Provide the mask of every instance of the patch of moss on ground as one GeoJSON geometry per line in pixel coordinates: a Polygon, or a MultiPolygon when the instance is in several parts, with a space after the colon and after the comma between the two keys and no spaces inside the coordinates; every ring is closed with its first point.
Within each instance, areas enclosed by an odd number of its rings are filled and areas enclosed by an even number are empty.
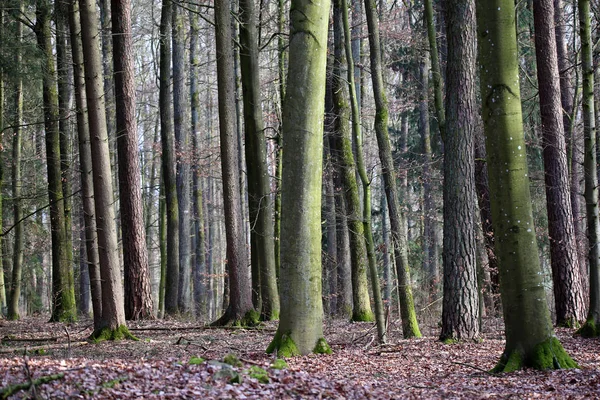
{"type": "Polygon", "coordinates": [[[317,342],[313,351],[316,354],[332,354],[332,351],[330,347],[324,338],[320,338],[317,342]]]}
{"type": "Polygon", "coordinates": [[[279,359],[274,360],[274,362],[269,366],[273,369],[277,369],[279,370],[288,368],[288,365],[285,360],[281,359],[277,358],[279,359]]]}
{"type": "Polygon", "coordinates": [[[231,353],[224,356],[223,361],[225,363],[235,367],[243,367],[243,364],[235,354],[234,354],[231,353]]]}
{"type": "Polygon", "coordinates": [[[600,336],[600,331],[597,326],[594,319],[590,317],[585,323],[582,327],[577,330],[576,334],[580,335],[585,338],[592,338],[600,336]]]}
{"type": "Polygon", "coordinates": [[[195,356],[192,356],[188,362],[189,365],[197,365],[201,364],[205,361],[203,358],[195,356]]]}
{"type": "Polygon", "coordinates": [[[126,325],[122,325],[117,328],[113,330],[107,327],[103,328],[98,331],[94,331],[90,337],[90,340],[94,343],[98,343],[105,340],[109,340],[114,341],[127,339],[136,341],[140,340],[132,334],[131,334],[126,325]]]}
{"type": "Polygon", "coordinates": [[[264,384],[268,384],[270,381],[267,371],[257,366],[251,366],[246,372],[250,377],[259,380],[257,381],[264,384]]]}

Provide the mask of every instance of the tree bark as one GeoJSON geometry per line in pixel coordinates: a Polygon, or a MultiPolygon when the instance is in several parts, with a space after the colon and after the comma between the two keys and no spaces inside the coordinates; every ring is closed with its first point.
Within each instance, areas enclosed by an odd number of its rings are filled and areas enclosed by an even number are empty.
{"type": "Polygon", "coordinates": [[[476,21],[474,0],[455,0],[446,3],[446,25],[448,45],[448,57],[446,75],[446,130],[444,142],[444,221],[443,254],[444,279],[443,290],[442,330],[440,337],[441,341],[453,340],[476,339],[479,335],[479,315],[475,228],[476,203],[475,188],[474,157],[475,134],[477,126],[476,85],[476,21]]]}
{"type": "Polygon", "coordinates": [[[125,311],[125,319],[132,320],[153,318],[153,304],[152,300],[146,235],[143,218],[142,192],[140,178],[140,169],[138,151],[138,140],[135,110],[135,89],[132,42],[131,35],[131,6],[129,0],[112,0],[111,4],[113,41],[113,62],[115,86],[116,124],[118,159],[120,213],[123,247],[125,311]]]}
{"type": "Polygon", "coordinates": [[[283,110],[283,124],[284,148],[289,149],[283,153],[282,202],[281,263],[280,278],[281,300],[281,317],[276,335],[266,351],[278,351],[278,356],[286,357],[301,354],[331,352],[323,337],[323,315],[321,293],[321,205],[323,122],[325,87],[329,1],[313,2],[306,0],[292,0],[290,15],[290,34],[288,82],[283,110]]]}
{"type": "Polygon", "coordinates": [[[528,366],[538,369],[550,369],[576,367],[576,363],[569,357],[554,334],[542,280],[531,202],[520,98],[514,1],[510,0],[477,0],[477,11],[481,96],[483,103],[482,114],[485,128],[491,203],[496,237],[496,248],[499,266],[506,339],[505,350],[494,372],[513,371],[528,366]]]}

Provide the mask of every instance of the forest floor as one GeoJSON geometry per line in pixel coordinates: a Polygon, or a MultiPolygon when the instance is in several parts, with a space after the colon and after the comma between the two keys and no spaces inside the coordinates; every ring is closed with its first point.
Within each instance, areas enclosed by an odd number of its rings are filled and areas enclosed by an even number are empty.
{"type": "Polygon", "coordinates": [[[287,359],[287,368],[278,370],[270,367],[274,359],[264,351],[275,333],[276,323],[270,323],[259,329],[209,329],[192,322],[168,321],[149,321],[129,323],[129,327],[140,340],[92,344],[85,341],[92,331],[91,320],[68,325],[46,322],[48,318],[30,317],[18,322],[0,321],[0,399],[3,390],[12,385],[23,383],[27,386],[44,375],[55,379],[17,392],[12,398],[103,399],[147,398],[228,399],[311,399],[315,398],[352,399],[518,398],[600,398],[600,340],[574,337],[573,330],[557,329],[557,334],[566,349],[579,364],[580,369],[549,371],[526,370],[508,374],[493,375],[488,372],[499,359],[504,347],[502,322],[497,319],[486,320],[483,341],[446,345],[437,341],[438,327],[426,328],[422,339],[403,340],[398,324],[391,324],[388,346],[377,346],[374,340],[375,332],[373,324],[326,321],[325,336],[334,351],[331,355],[316,355],[287,359]],[[243,366],[229,367],[219,361],[232,352],[240,359],[243,366]],[[262,377],[258,366],[267,372],[262,377]]]}

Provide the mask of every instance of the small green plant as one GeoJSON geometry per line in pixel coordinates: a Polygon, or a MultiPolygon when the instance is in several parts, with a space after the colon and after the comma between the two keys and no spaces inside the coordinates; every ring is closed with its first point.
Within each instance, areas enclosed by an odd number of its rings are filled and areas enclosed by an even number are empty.
{"type": "Polygon", "coordinates": [[[197,365],[201,364],[205,361],[203,358],[195,356],[192,356],[188,362],[189,365],[197,365]]]}
{"type": "Polygon", "coordinates": [[[270,367],[273,369],[279,369],[277,370],[287,369],[288,367],[288,365],[285,360],[279,358],[274,360],[270,367]]]}
{"type": "Polygon", "coordinates": [[[261,383],[266,384],[270,382],[268,374],[264,369],[257,366],[251,366],[246,372],[250,377],[256,379],[261,383]]]}

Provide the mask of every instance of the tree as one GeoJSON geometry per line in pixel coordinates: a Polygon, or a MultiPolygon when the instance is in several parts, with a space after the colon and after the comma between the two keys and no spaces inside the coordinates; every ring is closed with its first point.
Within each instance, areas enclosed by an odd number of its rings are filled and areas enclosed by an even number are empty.
{"type": "MultiPolygon", "coordinates": [[[[7,306],[6,296],[6,292],[4,276],[3,259],[3,244],[4,238],[0,235],[0,310],[7,306]]],[[[3,137],[4,127],[4,101],[5,97],[4,92],[4,68],[0,65],[0,145],[3,137]]],[[[4,2],[0,6],[0,49],[2,49],[4,37],[4,2]]],[[[2,153],[3,152],[0,148],[0,186],[1,188],[4,180],[4,169],[2,153]]],[[[3,195],[0,190],[0,216],[3,215],[3,202],[4,200],[3,195]]],[[[3,232],[3,218],[0,217],[0,232],[3,232]]]]}
{"type": "Polygon", "coordinates": [[[58,123],[58,100],[56,72],[52,48],[51,24],[50,17],[51,13],[50,2],[46,0],[36,0],[36,22],[34,28],[38,45],[42,53],[44,75],[42,80],[43,92],[48,188],[49,195],[52,245],[52,310],[51,321],[73,321],[76,317],[76,311],[72,267],[68,264],[67,245],[67,237],[65,221],[65,210],[61,174],[60,141],[60,133],[58,123]]]}
{"type": "Polygon", "coordinates": [[[217,325],[238,324],[247,325],[255,323],[257,319],[253,309],[251,289],[250,273],[245,245],[241,201],[239,170],[239,152],[235,126],[235,90],[233,69],[234,61],[233,56],[230,5],[230,0],[217,0],[215,4],[215,19],[218,99],[221,165],[223,181],[223,194],[227,248],[226,252],[229,277],[229,304],[222,317],[212,324],[217,325]]]}
{"type": "Polygon", "coordinates": [[[416,317],[413,300],[408,262],[406,232],[406,222],[401,212],[399,203],[390,141],[388,131],[388,114],[387,103],[383,81],[383,75],[381,57],[379,28],[377,8],[374,0],[365,0],[365,11],[369,34],[369,38],[371,73],[376,110],[375,119],[375,129],[384,179],[384,183],[388,206],[395,262],[397,270],[403,332],[405,338],[421,336],[416,317]]]}
{"type": "Polygon", "coordinates": [[[162,174],[167,216],[166,237],[167,241],[166,256],[166,271],[164,297],[164,309],[166,314],[175,316],[178,312],[179,258],[179,216],[176,183],[174,137],[172,100],[170,90],[171,84],[170,80],[171,70],[171,42],[169,36],[171,32],[171,16],[173,4],[169,0],[162,3],[160,30],[160,69],[159,74],[160,83],[159,98],[161,141],[162,153],[162,174]]]}
{"type": "MultiPolygon", "coordinates": [[[[13,264],[10,294],[10,299],[8,305],[8,319],[16,320],[20,318],[19,313],[19,301],[21,293],[21,283],[23,264],[24,231],[23,229],[24,221],[21,220],[23,216],[22,193],[22,167],[21,169],[23,110],[23,81],[20,76],[16,78],[14,93],[14,111],[15,115],[14,124],[12,146],[12,184],[13,206],[13,218],[15,225],[15,233],[13,247],[13,264]]],[[[15,68],[20,69],[22,65],[22,52],[20,46],[23,39],[23,26],[21,22],[16,21],[16,38],[17,45],[15,51],[14,58],[15,68]]],[[[17,9],[21,11],[24,9],[20,1],[17,9]]]]}
{"type": "Polygon", "coordinates": [[[98,249],[97,233],[93,192],[92,165],[92,159],[90,143],[90,135],[87,112],[87,107],[83,61],[83,52],[81,40],[81,25],[79,11],[78,0],[69,0],[69,26],[71,38],[71,46],[73,58],[74,87],[78,137],[79,151],[79,167],[81,171],[81,187],[82,207],[85,230],[85,253],[87,257],[85,261],[89,272],[89,278],[94,326],[100,326],[102,319],[102,293],[98,249]]]}
{"type": "Polygon", "coordinates": [[[111,4],[113,41],[113,51],[116,115],[116,124],[118,159],[120,214],[123,244],[125,312],[126,319],[134,320],[153,317],[148,259],[141,193],[140,170],[138,152],[138,140],[135,110],[135,90],[133,56],[131,33],[131,13],[129,0],[112,0],[111,4]]]}
{"type": "Polygon", "coordinates": [[[251,251],[256,253],[251,262],[257,263],[260,274],[261,319],[266,320],[278,319],[279,313],[279,296],[277,288],[274,245],[273,203],[271,195],[266,149],[267,151],[262,110],[262,102],[260,90],[258,41],[254,0],[240,0],[239,4],[240,34],[241,49],[240,54],[240,62],[243,96],[246,160],[248,179],[248,203],[251,228],[251,251]]]}
{"type": "Polygon", "coordinates": [[[582,110],[584,125],[585,152],[584,157],[585,192],[589,247],[589,252],[588,256],[590,272],[590,285],[589,308],[586,322],[578,332],[587,337],[596,337],[600,335],[600,330],[598,326],[600,319],[600,245],[600,226],[597,164],[597,153],[596,120],[594,104],[594,72],[592,56],[591,23],[590,0],[579,0],[578,4],[580,25],[583,87],[582,110]]]}
{"type": "Polygon", "coordinates": [[[444,144],[444,220],[443,257],[444,279],[441,341],[471,339],[479,337],[479,313],[477,277],[475,224],[476,208],[474,162],[474,149],[477,112],[475,92],[476,88],[476,54],[475,5],[474,0],[446,1],[446,24],[448,47],[448,54],[446,74],[446,120],[444,144]]]}
{"type": "Polygon", "coordinates": [[[554,25],[554,7],[553,0],[538,0],[533,3],[535,31],[535,42],[540,103],[541,123],[548,223],[548,232],[550,239],[550,247],[556,315],[556,321],[559,326],[577,326],[584,318],[585,307],[573,219],[568,166],[562,112],[560,80],[558,66],[554,25]]]}
{"type": "Polygon", "coordinates": [[[533,220],[522,118],[519,82],[514,3],[510,0],[477,0],[477,29],[479,48],[481,97],[483,104],[482,112],[485,131],[492,212],[496,237],[495,242],[498,260],[506,337],[505,349],[494,372],[513,371],[528,366],[538,369],[574,368],[576,364],[564,350],[559,340],[554,335],[541,277],[536,236],[533,220]]]}
{"type": "Polygon", "coordinates": [[[266,351],[270,353],[276,351],[279,356],[287,357],[301,354],[331,352],[323,336],[323,314],[321,294],[321,205],[323,124],[328,23],[330,2],[326,0],[321,2],[313,2],[306,0],[292,0],[290,12],[289,61],[286,95],[283,107],[283,136],[284,140],[282,190],[281,251],[280,281],[281,317],[275,336],[266,351]]]}
{"type": "Polygon", "coordinates": [[[98,326],[94,326],[92,337],[99,340],[106,339],[119,339],[132,337],[127,328],[125,320],[123,290],[121,283],[115,213],[113,205],[113,190],[104,99],[104,92],[102,78],[102,65],[99,42],[99,34],[95,2],[91,0],[79,0],[81,24],[81,29],[89,123],[95,211],[96,218],[100,272],[102,283],[102,317],[98,326]]]}
{"type": "Polygon", "coordinates": [[[438,121],[438,126],[442,140],[445,138],[445,130],[446,120],[442,92],[443,94],[442,77],[439,59],[433,8],[433,0],[425,0],[424,4],[425,20],[427,31],[429,46],[429,54],[431,61],[431,65],[434,91],[435,109],[438,121]]]}

